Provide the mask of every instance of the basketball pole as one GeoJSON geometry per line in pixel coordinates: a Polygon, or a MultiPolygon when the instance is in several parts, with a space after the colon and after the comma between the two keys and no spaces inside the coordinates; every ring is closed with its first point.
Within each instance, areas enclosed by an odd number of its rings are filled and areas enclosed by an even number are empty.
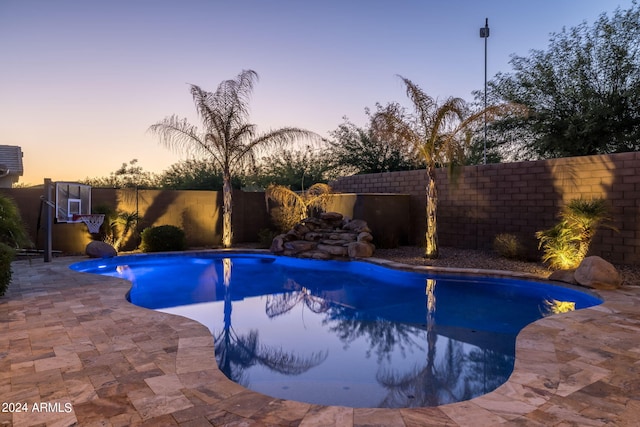
{"type": "Polygon", "coordinates": [[[52,183],[50,178],[44,178],[44,196],[45,218],[45,230],[46,228],[45,237],[44,262],[51,262],[52,256],[52,232],[53,216],[54,202],[50,199],[52,199],[52,183]]]}

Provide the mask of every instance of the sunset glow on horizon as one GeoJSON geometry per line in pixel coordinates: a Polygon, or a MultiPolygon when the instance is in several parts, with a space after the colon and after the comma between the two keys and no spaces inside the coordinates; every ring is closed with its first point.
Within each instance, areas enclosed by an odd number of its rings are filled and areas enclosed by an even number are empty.
{"type": "Polygon", "coordinates": [[[19,183],[42,184],[44,177],[63,182],[107,175],[134,158],[145,171],[159,173],[186,157],[165,148],[147,130],[150,125],[174,113],[199,125],[188,87],[192,83],[212,92],[222,80],[234,78],[242,69],[253,69],[260,75],[251,103],[251,120],[261,132],[284,126],[303,127],[326,137],[341,124],[345,115],[358,126],[366,125],[365,107],[392,101],[407,102],[398,73],[421,85],[427,94],[441,99],[452,95],[473,101],[472,91],[484,88],[484,42],[478,31],[489,18],[488,76],[510,71],[510,54],[525,56],[533,49],[547,49],[550,33],[595,20],[601,13],[630,7],[632,0],[564,0],[533,2],[502,0],[442,2],[417,0],[391,1],[339,1],[307,2],[291,0],[226,2],[221,0],[88,2],[79,0],[0,0],[0,50],[3,54],[0,70],[0,144],[22,146],[24,174],[19,183]]]}

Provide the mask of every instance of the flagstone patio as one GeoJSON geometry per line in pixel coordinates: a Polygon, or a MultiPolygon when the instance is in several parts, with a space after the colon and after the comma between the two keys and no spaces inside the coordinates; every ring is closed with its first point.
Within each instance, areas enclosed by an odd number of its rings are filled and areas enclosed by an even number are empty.
{"type": "Polygon", "coordinates": [[[599,306],[542,319],[524,329],[518,337],[515,369],[509,381],[493,392],[468,401],[431,408],[407,409],[370,409],[322,406],[273,398],[250,391],[228,380],[216,367],[212,337],[207,328],[192,320],[136,307],[125,300],[129,284],[123,280],[71,271],[67,266],[84,258],[68,257],[45,263],[40,259],[13,262],[13,281],[6,295],[0,298],[0,426],[127,426],[136,425],[171,426],[245,425],[268,426],[492,426],[498,425],[557,426],[636,426],[640,417],[640,287],[626,287],[616,291],[600,291],[605,303],[599,306]]]}

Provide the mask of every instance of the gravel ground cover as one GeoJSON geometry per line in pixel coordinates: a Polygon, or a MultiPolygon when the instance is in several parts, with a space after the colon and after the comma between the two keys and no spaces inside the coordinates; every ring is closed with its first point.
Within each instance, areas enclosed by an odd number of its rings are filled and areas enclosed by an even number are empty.
{"type": "MultiPolygon", "coordinates": [[[[379,249],[375,251],[374,257],[387,259],[406,264],[415,265],[427,265],[440,267],[476,268],[480,269],[503,270],[531,273],[546,278],[552,271],[540,262],[529,262],[506,259],[491,251],[463,249],[444,247],[440,248],[440,258],[433,260],[428,260],[423,257],[424,248],[411,246],[405,246],[392,249],[379,249]]],[[[615,265],[622,275],[625,285],[640,286],[640,266],[630,265],[615,265]]]]}

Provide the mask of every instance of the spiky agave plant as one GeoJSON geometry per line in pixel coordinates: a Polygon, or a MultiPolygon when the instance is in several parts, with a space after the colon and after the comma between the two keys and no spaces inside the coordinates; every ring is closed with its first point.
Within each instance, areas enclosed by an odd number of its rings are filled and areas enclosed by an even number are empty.
{"type": "Polygon", "coordinates": [[[580,262],[582,258],[578,257],[577,247],[579,244],[579,236],[571,229],[567,225],[566,221],[563,221],[550,229],[536,232],[536,236],[539,241],[539,248],[543,250],[542,262],[549,263],[550,267],[556,269],[568,269],[576,267],[580,262]]]}
{"type": "Polygon", "coordinates": [[[322,183],[316,183],[303,192],[299,193],[293,191],[287,187],[273,184],[269,185],[265,193],[265,200],[267,204],[271,200],[280,206],[280,212],[274,215],[273,220],[282,232],[291,229],[298,222],[306,217],[311,216],[313,209],[324,210],[329,200],[332,191],[329,185],[322,183]]]}
{"type": "Polygon", "coordinates": [[[112,229],[119,229],[118,236],[113,243],[114,248],[118,251],[123,243],[132,235],[139,220],[139,216],[137,212],[132,212],[120,211],[112,221],[112,229]]]}
{"type": "Polygon", "coordinates": [[[571,200],[564,209],[563,216],[569,228],[571,228],[578,237],[578,247],[577,251],[581,261],[585,257],[595,234],[599,226],[610,219],[608,215],[608,210],[605,200],[601,198],[589,200],[580,198],[571,200]]]}
{"type": "Polygon", "coordinates": [[[609,220],[606,202],[603,198],[587,200],[581,198],[571,200],[563,209],[561,213],[561,221],[551,229],[537,232],[536,236],[539,240],[539,248],[543,249],[543,262],[548,262],[552,268],[567,269],[577,267],[587,254],[596,231],[603,223],[609,220]]]}

